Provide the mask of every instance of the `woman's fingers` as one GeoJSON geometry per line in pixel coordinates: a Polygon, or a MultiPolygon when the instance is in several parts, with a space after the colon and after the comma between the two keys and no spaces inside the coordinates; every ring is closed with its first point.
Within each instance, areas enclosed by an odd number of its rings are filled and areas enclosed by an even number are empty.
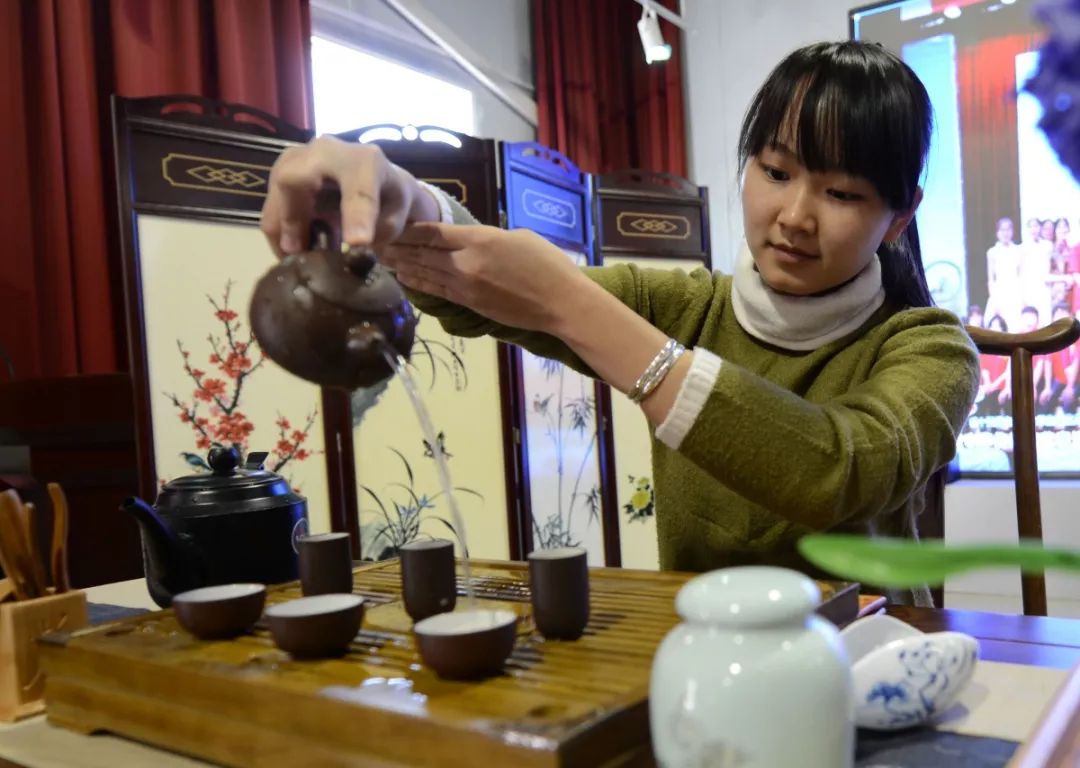
{"type": "Polygon", "coordinates": [[[448,278],[455,274],[455,267],[452,256],[452,252],[445,250],[394,243],[382,247],[379,252],[379,261],[385,266],[395,272],[412,267],[420,267],[448,278]]]}
{"type": "Polygon", "coordinates": [[[368,247],[376,242],[380,218],[383,214],[382,201],[391,172],[391,166],[379,148],[362,145],[345,145],[346,149],[337,159],[340,164],[333,169],[337,183],[341,190],[341,200],[342,240],[352,246],[368,247]]]}
{"type": "MultiPolygon", "coordinates": [[[[411,206],[407,174],[391,165],[377,146],[346,143],[332,137],[321,137],[306,145],[290,148],[279,157],[271,172],[268,195],[262,211],[262,228],[277,253],[294,253],[306,248],[312,219],[317,213],[318,200],[325,198],[327,185],[340,191],[340,214],[343,239],[351,245],[365,247],[374,244],[378,234],[388,229],[400,231],[405,222],[394,220],[399,208],[411,206]],[[381,211],[382,198],[387,200],[388,210],[381,211]],[[389,221],[384,225],[379,220],[384,213],[389,221]]],[[[326,218],[337,219],[337,211],[326,218]]]]}
{"type": "Polygon", "coordinates": [[[407,288],[457,303],[461,304],[461,296],[452,277],[445,273],[417,262],[403,263],[396,275],[398,281],[407,288]]]}
{"type": "Polygon", "coordinates": [[[268,194],[264,202],[261,213],[260,226],[271,248],[279,259],[285,255],[280,246],[281,234],[281,223],[279,199],[278,195],[268,194]]]}
{"type": "MultiPolygon", "coordinates": [[[[394,165],[388,163],[387,176],[381,186],[381,196],[379,202],[379,211],[371,241],[375,245],[391,242],[398,238],[406,226],[409,213],[412,207],[414,184],[409,184],[410,180],[406,172],[394,165]]],[[[346,241],[352,243],[347,235],[346,241]]]]}
{"type": "Polygon", "coordinates": [[[506,235],[506,231],[498,228],[482,225],[474,225],[448,224],[436,222],[417,222],[406,228],[397,242],[404,244],[447,250],[459,250],[470,247],[482,246],[492,238],[506,235]]]}
{"type": "Polygon", "coordinates": [[[278,250],[286,254],[300,252],[305,246],[317,196],[324,183],[318,148],[312,145],[287,149],[273,166],[270,178],[270,189],[263,213],[263,229],[269,237],[276,237],[278,250]]]}

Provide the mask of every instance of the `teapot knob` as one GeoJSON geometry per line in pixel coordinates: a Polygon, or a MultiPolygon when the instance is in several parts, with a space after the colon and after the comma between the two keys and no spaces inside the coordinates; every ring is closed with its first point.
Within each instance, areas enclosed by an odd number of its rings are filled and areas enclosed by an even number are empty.
{"type": "Polygon", "coordinates": [[[346,264],[348,269],[353,275],[362,280],[366,280],[376,264],[376,258],[373,252],[367,249],[354,247],[349,249],[346,255],[346,264]]]}
{"type": "Polygon", "coordinates": [[[227,476],[232,474],[240,463],[240,451],[234,446],[215,445],[210,450],[208,456],[208,462],[215,475],[223,476],[227,476]]]}

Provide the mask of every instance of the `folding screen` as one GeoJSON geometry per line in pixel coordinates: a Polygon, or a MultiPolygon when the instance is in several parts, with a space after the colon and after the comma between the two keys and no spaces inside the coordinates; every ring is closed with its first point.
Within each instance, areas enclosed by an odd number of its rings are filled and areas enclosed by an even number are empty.
{"type": "MultiPolygon", "coordinates": [[[[509,347],[489,338],[461,339],[446,334],[434,318],[421,316],[411,360],[411,373],[417,381],[445,454],[467,530],[470,555],[501,560],[522,555],[518,478],[513,439],[513,388],[512,357],[509,347]]],[[[401,382],[394,380],[352,394],[352,416],[357,492],[363,556],[377,559],[394,555],[398,546],[417,537],[453,537],[449,508],[439,486],[432,446],[425,440],[401,382]]],[[[378,144],[392,162],[456,197],[481,223],[499,225],[496,144],[431,126],[377,125],[338,135],[345,140],[378,144]]]]}
{"type": "Polygon", "coordinates": [[[308,140],[309,133],[254,109],[196,97],[173,96],[142,99],[113,98],[113,116],[130,367],[133,379],[140,493],[151,502],[162,482],[206,469],[205,460],[210,443],[238,444],[244,452],[268,451],[266,467],[282,474],[306,497],[312,530],[347,529],[354,513],[343,475],[341,423],[348,424],[348,400],[342,393],[326,392],[283,371],[261,355],[247,321],[247,309],[253,285],[275,259],[257,226],[272,163],[287,146],[308,140]]]}
{"type": "MultiPolygon", "coordinates": [[[[707,190],[675,175],[628,170],[594,178],[595,255],[599,264],[635,263],[641,266],[690,270],[703,266],[711,269],[707,190]]],[[[655,569],[659,566],[655,523],[651,460],[650,428],[639,408],[622,395],[604,387],[601,393],[600,410],[611,422],[611,429],[603,433],[611,459],[605,468],[605,480],[617,505],[619,562],[624,567],[655,569]]]]}
{"type": "MultiPolygon", "coordinates": [[[[603,442],[596,408],[598,384],[563,365],[514,348],[517,374],[516,424],[522,435],[518,448],[524,469],[522,530],[526,550],[570,546],[585,546],[591,565],[618,564],[617,523],[611,501],[603,497],[603,442]]],[[[565,156],[540,144],[523,142],[502,144],[504,209],[508,228],[530,228],[561,248],[578,265],[591,264],[590,180],[565,156]]]]}

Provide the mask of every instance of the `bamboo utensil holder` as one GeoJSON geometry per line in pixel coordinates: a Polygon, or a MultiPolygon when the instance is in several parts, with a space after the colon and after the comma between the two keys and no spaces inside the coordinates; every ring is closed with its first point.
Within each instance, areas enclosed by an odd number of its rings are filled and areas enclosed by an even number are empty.
{"type": "Polygon", "coordinates": [[[37,638],[46,632],[59,631],[68,632],[87,626],[88,622],[86,595],[81,591],[70,591],[31,599],[0,604],[0,721],[10,722],[39,713],[44,709],[44,675],[39,663],[37,638]]]}

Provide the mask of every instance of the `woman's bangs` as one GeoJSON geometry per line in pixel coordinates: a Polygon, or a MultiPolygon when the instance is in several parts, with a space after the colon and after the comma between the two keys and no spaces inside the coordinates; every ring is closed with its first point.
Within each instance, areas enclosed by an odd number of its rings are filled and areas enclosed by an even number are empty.
{"type": "Polygon", "coordinates": [[[784,147],[792,151],[800,163],[810,171],[837,173],[867,179],[894,209],[901,209],[908,204],[913,190],[907,190],[903,180],[905,162],[901,132],[905,126],[888,125],[872,112],[886,93],[868,94],[877,85],[855,72],[846,72],[840,67],[829,67],[826,73],[820,65],[811,70],[785,73],[760,93],[748,116],[748,132],[741,152],[744,160],[771,147],[784,147]]]}

